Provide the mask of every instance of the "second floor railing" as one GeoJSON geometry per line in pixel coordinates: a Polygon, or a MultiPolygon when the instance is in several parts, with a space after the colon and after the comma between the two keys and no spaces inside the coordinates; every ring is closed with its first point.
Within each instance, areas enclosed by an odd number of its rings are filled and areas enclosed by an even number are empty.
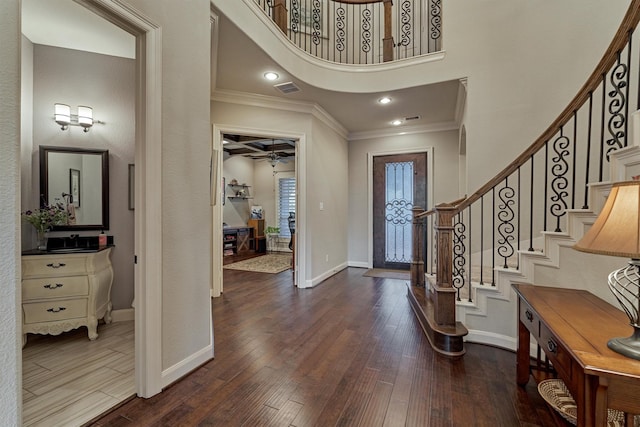
{"type": "Polygon", "coordinates": [[[441,27],[441,0],[254,0],[263,11],[269,15],[295,45],[312,55],[332,62],[350,64],[373,64],[417,56],[440,51],[442,38],[441,27]]]}

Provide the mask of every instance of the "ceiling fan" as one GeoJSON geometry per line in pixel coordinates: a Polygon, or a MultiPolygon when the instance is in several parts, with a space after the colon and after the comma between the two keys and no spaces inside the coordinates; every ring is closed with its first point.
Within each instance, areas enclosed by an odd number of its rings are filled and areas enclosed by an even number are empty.
{"type": "Polygon", "coordinates": [[[288,161],[289,160],[275,152],[274,147],[274,140],[272,140],[271,148],[272,148],[270,153],[264,159],[264,160],[268,160],[272,167],[275,168],[275,166],[279,163],[287,163],[288,161]]]}

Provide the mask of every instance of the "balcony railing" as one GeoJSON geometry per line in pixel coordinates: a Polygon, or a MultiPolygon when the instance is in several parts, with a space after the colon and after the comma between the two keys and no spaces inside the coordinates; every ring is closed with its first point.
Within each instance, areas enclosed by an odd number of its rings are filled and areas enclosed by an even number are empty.
{"type": "Polygon", "coordinates": [[[254,0],[258,5],[282,30],[295,45],[312,55],[332,62],[348,64],[374,64],[441,51],[441,0],[398,0],[394,2],[390,0],[254,0]]]}

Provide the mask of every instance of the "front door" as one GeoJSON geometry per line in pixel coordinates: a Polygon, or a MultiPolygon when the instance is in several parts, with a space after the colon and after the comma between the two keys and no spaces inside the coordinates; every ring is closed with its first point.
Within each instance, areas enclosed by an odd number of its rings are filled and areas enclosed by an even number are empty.
{"type": "Polygon", "coordinates": [[[373,157],[373,264],[374,268],[397,269],[409,270],[412,256],[412,207],[426,208],[426,153],[413,153],[373,157]]]}

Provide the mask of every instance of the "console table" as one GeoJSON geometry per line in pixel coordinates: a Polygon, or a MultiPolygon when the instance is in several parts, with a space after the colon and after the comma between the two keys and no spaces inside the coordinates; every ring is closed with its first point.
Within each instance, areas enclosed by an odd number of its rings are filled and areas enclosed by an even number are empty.
{"type": "MultiPolygon", "coordinates": [[[[530,377],[530,334],[534,337],[571,393],[577,405],[577,426],[606,426],[607,408],[617,409],[628,414],[640,414],[640,362],[614,352],[607,347],[608,340],[613,337],[626,337],[631,335],[632,329],[625,314],[605,301],[586,291],[520,284],[514,284],[513,288],[518,296],[518,320],[517,381],[519,385],[526,385],[530,377]]],[[[627,423],[631,422],[633,415],[627,415],[627,423]]]]}

